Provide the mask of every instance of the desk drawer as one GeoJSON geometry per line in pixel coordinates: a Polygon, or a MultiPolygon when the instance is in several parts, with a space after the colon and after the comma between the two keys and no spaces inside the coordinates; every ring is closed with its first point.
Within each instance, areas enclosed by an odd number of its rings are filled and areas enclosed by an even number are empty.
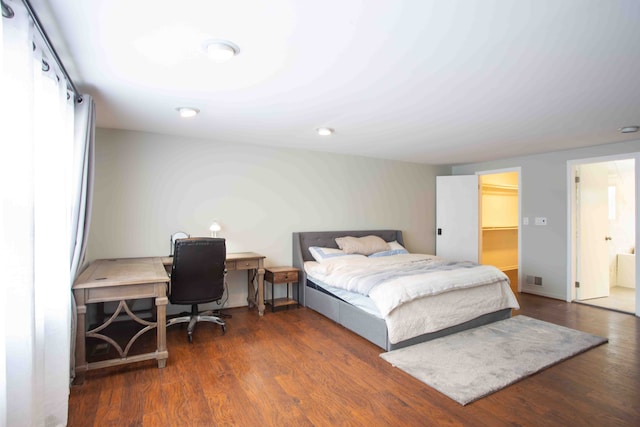
{"type": "Polygon", "coordinates": [[[90,303],[114,301],[133,299],[152,298],[158,296],[156,290],[156,284],[151,283],[149,284],[142,284],[123,286],[117,286],[101,288],[91,288],[85,290],[86,303],[90,303]]]}
{"type": "Polygon", "coordinates": [[[274,283],[285,283],[298,282],[298,271],[278,272],[272,273],[268,271],[265,274],[265,280],[274,283]]]}
{"type": "MultiPolygon", "coordinates": [[[[233,271],[234,270],[242,270],[255,269],[259,268],[259,260],[236,260],[238,261],[231,261],[234,265],[233,271]]],[[[229,266],[227,262],[227,268],[228,270],[232,270],[229,266]]]]}

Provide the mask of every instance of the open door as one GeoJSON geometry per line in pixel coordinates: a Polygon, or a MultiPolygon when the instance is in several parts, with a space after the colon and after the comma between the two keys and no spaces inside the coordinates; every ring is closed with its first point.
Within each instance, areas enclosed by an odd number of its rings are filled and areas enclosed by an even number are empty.
{"type": "Polygon", "coordinates": [[[593,163],[576,166],[577,202],[577,228],[577,263],[576,268],[578,285],[576,291],[576,300],[582,300],[605,297],[609,296],[610,283],[608,261],[608,243],[611,238],[608,234],[608,169],[606,163],[593,163]]]}
{"type": "Polygon", "coordinates": [[[474,175],[459,175],[455,176],[436,176],[436,255],[458,261],[469,261],[478,262],[479,220],[478,177],[474,175]]]}

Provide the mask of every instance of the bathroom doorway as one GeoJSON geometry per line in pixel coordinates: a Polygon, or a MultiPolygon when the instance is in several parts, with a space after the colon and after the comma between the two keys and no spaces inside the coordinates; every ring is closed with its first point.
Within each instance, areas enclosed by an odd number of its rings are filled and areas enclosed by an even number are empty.
{"type": "Polygon", "coordinates": [[[571,291],[572,301],[633,314],[636,310],[635,246],[636,240],[636,221],[635,158],[630,157],[609,160],[603,159],[594,159],[577,162],[570,167],[573,187],[572,192],[572,214],[571,223],[573,256],[572,261],[572,274],[574,287],[571,291]]]}

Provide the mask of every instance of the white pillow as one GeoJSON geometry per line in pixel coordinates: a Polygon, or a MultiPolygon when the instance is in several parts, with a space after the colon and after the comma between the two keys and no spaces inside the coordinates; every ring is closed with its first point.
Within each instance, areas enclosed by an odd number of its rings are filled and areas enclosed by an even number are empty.
{"type": "Polygon", "coordinates": [[[320,247],[313,246],[308,248],[314,259],[318,262],[321,262],[326,260],[335,258],[340,257],[354,256],[353,254],[349,254],[339,249],[334,248],[320,247]]]}
{"type": "Polygon", "coordinates": [[[403,254],[408,254],[409,252],[401,245],[396,241],[393,241],[388,243],[388,244],[390,248],[389,250],[379,252],[369,255],[369,257],[379,257],[396,255],[403,254]]]}

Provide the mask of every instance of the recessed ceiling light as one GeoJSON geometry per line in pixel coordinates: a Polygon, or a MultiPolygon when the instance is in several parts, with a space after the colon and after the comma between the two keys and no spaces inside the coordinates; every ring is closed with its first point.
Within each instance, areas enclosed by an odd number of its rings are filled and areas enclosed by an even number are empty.
{"type": "Polygon", "coordinates": [[[181,117],[186,118],[194,117],[195,116],[200,112],[198,109],[190,107],[179,107],[175,109],[179,112],[179,113],[181,117]]]}
{"type": "Polygon", "coordinates": [[[640,130],[640,126],[627,126],[619,129],[620,132],[623,133],[632,133],[637,132],[640,130]]]}
{"type": "Polygon", "coordinates": [[[317,133],[322,136],[328,136],[334,133],[334,130],[331,128],[326,127],[316,128],[317,133]]]}
{"type": "Polygon", "coordinates": [[[210,59],[216,62],[223,62],[239,54],[240,50],[238,46],[231,42],[224,40],[207,40],[203,45],[203,47],[210,59]]]}

